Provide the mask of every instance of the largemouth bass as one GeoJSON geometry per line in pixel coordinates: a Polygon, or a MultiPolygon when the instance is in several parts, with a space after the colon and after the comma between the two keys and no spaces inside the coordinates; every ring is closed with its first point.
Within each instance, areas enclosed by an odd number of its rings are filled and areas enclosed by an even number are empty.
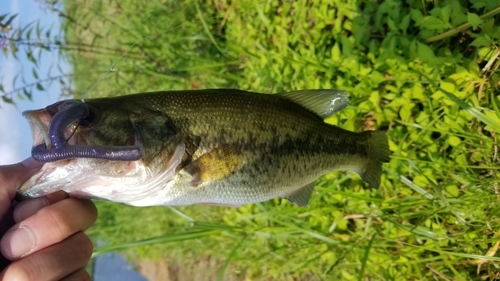
{"type": "Polygon", "coordinates": [[[118,97],[81,100],[65,100],[39,110],[27,111],[23,113],[30,123],[34,140],[32,157],[45,163],[41,170],[24,184],[19,191],[23,196],[38,197],[60,190],[79,197],[104,199],[138,206],[206,204],[238,206],[247,203],[264,201],[277,197],[285,198],[301,206],[308,205],[317,177],[336,170],[354,170],[372,187],[379,187],[383,162],[389,162],[388,140],[383,131],[351,132],[326,123],[322,120],[349,105],[349,100],[345,92],[334,90],[308,90],[268,95],[237,90],[219,89],[144,93],[118,97]]]}

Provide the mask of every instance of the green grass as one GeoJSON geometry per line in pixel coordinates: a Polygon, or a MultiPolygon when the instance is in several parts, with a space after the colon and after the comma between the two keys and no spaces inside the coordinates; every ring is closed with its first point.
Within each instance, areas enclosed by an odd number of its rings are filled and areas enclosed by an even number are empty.
{"type": "Polygon", "coordinates": [[[164,1],[65,1],[67,45],[88,45],[84,52],[71,51],[76,96],[82,97],[99,78],[132,44],[136,43],[91,92],[88,97],[111,96],[159,90],[231,87],[269,93],[298,89],[335,88],[347,91],[351,97],[351,106],[325,121],[353,131],[372,129],[388,130],[392,161],[385,165],[380,190],[369,189],[355,173],[331,173],[319,179],[309,207],[301,208],[281,199],[234,208],[197,206],[135,208],[115,203],[98,201],[99,220],[87,233],[109,243],[96,249],[96,256],[111,249],[133,253],[142,258],[165,258],[182,265],[204,256],[221,260],[218,276],[222,279],[237,275],[238,279],[331,280],[470,280],[499,278],[500,257],[493,250],[500,239],[498,133],[500,129],[499,68],[500,9],[496,1],[479,0],[461,1],[371,1],[254,1],[250,0],[164,1]]]}

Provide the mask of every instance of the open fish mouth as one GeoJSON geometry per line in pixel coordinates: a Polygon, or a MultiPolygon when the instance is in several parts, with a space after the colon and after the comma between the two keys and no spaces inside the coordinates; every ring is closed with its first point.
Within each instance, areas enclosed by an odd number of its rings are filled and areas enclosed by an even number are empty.
{"type": "Polygon", "coordinates": [[[72,117],[64,113],[61,116],[60,112],[73,109],[73,104],[78,103],[77,101],[61,101],[43,109],[26,111],[22,113],[29,123],[33,140],[33,148],[38,147],[43,147],[48,150],[59,148],[65,144],[70,145],[75,145],[77,137],[72,137],[75,133],[83,114],[77,116],[71,120],[66,120],[61,124],[62,118],[72,117]],[[60,123],[53,125],[54,119],[60,123]]]}
{"type": "Polygon", "coordinates": [[[52,147],[51,146],[50,140],[48,136],[48,131],[52,117],[47,113],[45,109],[38,110],[34,110],[26,111],[22,113],[24,117],[28,120],[31,131],[31,133],[33,140],[33,147],[43,144],[48,148],[52,147]]]}
{"type": "Polygon", "coordinates": [[[36,160],[42,162],[53,162],[73,158],[92,158],[122,161],[133,161],[141,159],[144,155],[139,132],[135,129],[136,144],[131,146],[93,146],[86,143],[85,139],[78,134],[78,128],[82,124],[87,126],[91,124],[95,117],[96,113],[92,111],[88,105],[81,101],[70,100],[59,102],[44,109],[23,112],[23,116],[28,119],[31,129],[34,145],[32,149],[32,157],[36,160]]]}
{"type": "Polygon", "coordinates": [[[166,182],[170,182],[175,177],[177,168],[181,162],[185,151],[184,144],[179,144],[171,157],[166,161],[164,170],[158,173],[150,169],[142,160],[134,161],[111,161],[106,159],[86,158],[77,158],[61,160],[54,162],[45,163],[41,169],[20,187],[18,193],[21,198],[36,198],[62,190],[73,196],[92,199],[102,199],[125,203],[137,206],[149,206],[162,198],[158,197],[166,182]]]}
{"type": "MultiPolygon", "coordinates": [[[[32,154],[35,160],[42,162],[46,162],[38,172],[34,175],[21,187],[20,192],[21,197],[38,197],[56,191],[58,187],[50,187],[46,186],[34,192],[30,189],[34,186],[44,183],[48,179],[52,178],[55,172],[66,166],[71,167],[77,159],[65,159],[62,161],[45,161],[35,152],[38,150],[44,150],[46,155],[53,152],[58,153],[52,142],[50,136],[50,129],[55,115],[61,110],[71,105],[69,101],[62,101],[42,109],[25,111],[22,114],[27,120],[29,124],[33,141],[32,154]]],[[[63,136],[65,145],[71,146],[77,144],[78,134],[75,134],[78,124],[77,120],[64,128],[63,136]]]]}
{"type": "MultiPolygon", "coordinates": [[[[71,100],[60,102],[39,110],[24,111],[23,115],[29,122],[33,140],[32,157],[36,160],[45,163],[40,170],[21,186],[18,192],[22,198],[30,198],[43,196],[61,190],[81,198],[97,198],[140,205],[147,204],[149,197],[153,196],[162,187],[154,180],[159,176],[145,165],[142,160],[143,152],[139,131],[135,129],[135,143],[124,146],[98,145],[89,141],[88,131],[92,129],[94,119],[96,112],[91,112],[90,106],[80,101],[71,100]],[[147,203],[141,203],[143,199],[147,203]]],[[[169,168],[161,172],[159,178],[168,180],[174,177],[175,169],[180,162],[185,149],[181,145],[173,158],[168,161],[169,168]]]]}

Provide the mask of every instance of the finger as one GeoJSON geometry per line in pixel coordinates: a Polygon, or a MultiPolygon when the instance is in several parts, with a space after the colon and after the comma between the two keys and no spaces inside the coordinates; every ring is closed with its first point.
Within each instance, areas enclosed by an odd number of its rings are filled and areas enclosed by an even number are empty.
{"type": "MultiPolygon", "coordinates": [[[[11,209],[10,209],[6,216],[2,219],[0,221],[0,237],[2,237],[7,230],[12,227],[15,223],[13,219],[12,218],[12,214],[13,210],[11,209]]],[[[8,266],[8,265],[12,262],[4,257],[4,256],[0,254],[0,271],[8,266]]]]}
{"type": "Polygon", "coordinates": [[[91,240],[83,232],[78,232],[60,243],[53,245],[34,254],[13,263],[8,266],[0,275],[0,280],[58,280],[65,277],[83,267],[90,259],[93,247],[91,240]]]}
{"type": "Polygon", "coordinates": [[[90,277],[89,273],[82,268],[80,268],[80,269],[61,279],[60,281],[91,281],[91,277],[90,277]]]}
{"type": "Polygon", "coordinates": [[[1,251],[4,256],[11,260],[15,260],[24,257],[61,241],[79,231],[83,231],[89,228],[95,221],[97,217],[97,210],[92,201],[88,200],[73,198],[69,198],[43,208],[33,215],[13,226],[3,237],[1,241],[1,251]]]}
{"type": "Polygon", "coordinates": [[[8,209],[12,200],[14,197],[18,188],[34,174],[39,170],[43,163],[38,162],[31,158],[28,158],[22,162],[17,164],[5,166],[0,166],[0,217],[4,217],[4,216],[8,209]]]}
{"type": "Polygon", "coordinates": [[[43,197],[31,199],[26,200],[19,203],[14,210],[14,221],[17,223],[25,219],[34,214],[44,207],[55,203],[69,197],[69,195],[63,191],[60,191],[47,195],[43,197]]]}

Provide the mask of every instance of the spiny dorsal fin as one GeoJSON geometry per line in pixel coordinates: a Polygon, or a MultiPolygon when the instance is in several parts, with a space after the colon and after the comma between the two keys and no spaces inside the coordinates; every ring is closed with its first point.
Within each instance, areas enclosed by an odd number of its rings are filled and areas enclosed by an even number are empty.
{"type": "Polygon", "coordinates": [[[284,93],[280,93],[279,95],[292,101],[308,109],[323,118],[330,116],[346,107],[349,103],[349,99],[347,93],[343,91],[339,90],[300,90],[284,93]]]}
{"type": "Polygon", "coordinates": [[[293,193],[285,197],[288,200],[298,205],[299,206],[303,207],[307,206],[308,203],[312,194],[313,190],[315,186],[315,181],[312,182],[302,187],[293,193]]]}

